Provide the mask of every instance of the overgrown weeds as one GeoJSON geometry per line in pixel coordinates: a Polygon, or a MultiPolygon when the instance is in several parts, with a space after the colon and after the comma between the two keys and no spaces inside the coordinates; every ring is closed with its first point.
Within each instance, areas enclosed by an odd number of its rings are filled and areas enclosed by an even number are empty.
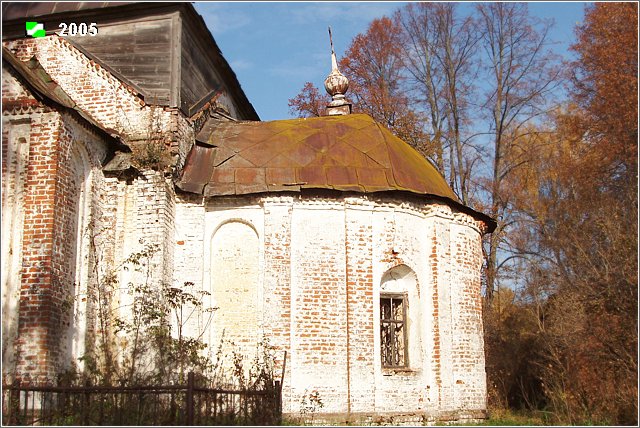
{"type": "Polygon", "coordinates": [[[590,420],[586,420],[575,423],[569,423],[560,419],[551,412],[542,410],[535,411],[529,410],[517,410],[502,408],[490,409],[488,418],[483,421],[475,423],[455,423],[446,425],[459,426],[551,426],[564,425],[587,426],[601,425],[605,426],[609,424],[605,422],[598,422],[590,420]]]}
{"type": "MultiPolygon", "coordinates": [[[[162,259],[159,246],[139,241],[140,248],[112,269],[100,251],[98,233],[90,230],[90,240],[93,270],[85,294],[74,299],[88,299],[86,318],[91,327],[86,351],[70,369],[60,374],[56,389],[39,394],[41,416],[53,424],[89,425],[107,423],[119,425],[185,425],[187,408],[193,409],[196,424],[224,424],[228,425],[266,423],[279,420],[280,404],[274,373],[275,352],[266,339],[258,343],[253,357],[248,357],[223,335],[214,353],[209,352],[210,345],[203,340],[217,308],[206,307],[208,292],[197,289],[193,283],[187,282],[177,287],[159,281],[155,273],[162,259]],[[187,399],[187,390],[192,391],[193,399],[187,399]]],[[[22,393],[29,393],[26,386],[22,393]]]]}
{"type": "Polygon", "coordinates": [[[147,134],[144,141],[131,142],[132,154],[131,160],[133,166],[141,170],[146,170],[151,169],[157,171],[164,171],[171,163],[172,158],[168,148],[171,143],[171,133],[165,131],[165,125],[163,122],[163,112],[162,108],[152,104],[149,114],[149,119],[147,127],[147,134]]]}
{"type": "Polygon", "coordinates": [[[125,386],[185,384],[188,372],[198,373],[207,384],[247,390],[262,388],[273,383],[274,354],[266,339],[257,344],[255,356],[250,362],[239,353],[232,341],[222,338],[215,353],[209,353],[209,346],[203,339],[211,324],[217,308],[205,306],[209,292],[196,288],[192,282],[186,282],[180,287],[175,287],[157,280],[152,272],[160,262],[158,245],[139,242],[141,248],[112,269],[97,269],[106,262],[101,258],[96,243],[92,240],[92,252],[95,258],[94,280],[87,297],[91,300],[96,320],[92,345],[79,360],[80,368],[74,367],[62,377],[69,381],[74,380],[95,385],[112,385],[125,386]]]}

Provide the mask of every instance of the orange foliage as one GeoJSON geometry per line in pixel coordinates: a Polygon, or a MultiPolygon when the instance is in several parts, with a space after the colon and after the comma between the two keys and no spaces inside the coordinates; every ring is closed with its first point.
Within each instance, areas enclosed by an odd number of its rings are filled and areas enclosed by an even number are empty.
{"type": "Polygon", "coordinates": [[[613,3],[600,2],[588,7],[584,25],[577,28],[577,43],[571,47],[580,57],[572,64],[575,71],[573,82],[575,86],[573,93],[575,101],[585,110],[582,126],[593,138],[606,140],[599,143],[599,155],[607,163],[620,161],[634,176],[637,170],[636,163],[637,158],[638,78],[638,5],[634,3],[613,3]]]}
{"type": "Polygon", "coordinates": [[[306,82],[300,93],[295,97],[289,100],[288,104],[290,113],[295,116],[300,118],[307,117],[315,117],[324,116],[326,113],[326,107],[330,101],[330,97],[326,94],[321,92],[310,82],[306,82]]]}
{"type": "Polygon", "coordinates": [[[537,366],[537,376],[541,381],[544,401],[562,423],[598,422],[637,425],[637,349],[638,345],[637,232],[638,205],[637,200],[637,5],[628,3],[598,3],[587,8],[585,24],[577,30],[578,41],[572,48],[580,55],[573,65],[576,71],[571,104],[554,113],[546,129],[531,130],[531,137],[519,140],[513,153],[536,153],[525,166],[509,177],[505,185],[511,192],[518,226],[508,236],[520,255],[527,259],[520,274],[526,279],[521,310],[536,313],[536,352],[528,358],[528,366],[537,366]]]}
{"type": "Polygon", "coordinates": [[[423,118],[412,108],[404,86],[403,65],[400,57],[401,29],[397,23],[386,17],[371,21],[366,33],[357,35],[353,40],[340,64],[340,68],[350,81],[350,97],[354,102],[354,111],[368,114],[380,123],[385,125],[400,138],[415,147],[425,155],[429,155],[432,150],[428,146],[428,138],[424,130],[423,118]]]}

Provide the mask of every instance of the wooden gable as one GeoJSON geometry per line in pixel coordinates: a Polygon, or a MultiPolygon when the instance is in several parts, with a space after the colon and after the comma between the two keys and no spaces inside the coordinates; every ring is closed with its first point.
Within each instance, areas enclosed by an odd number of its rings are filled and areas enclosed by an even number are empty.
{"type": "Polygon", "coordinates": [[[218,93],[228,93],[241,120],[259,120],[258,115],[244,93],[234,73],[224,58],[202,18],[189,3],[65,3],[50,2],[46,3],[20,3],[3,6],[3,39],[24,38],[24,18],[32,18],[44,23],[47,34],[58,33],[60,22],[90,23],[95,22],[98,28],[98,36],[65,36],[68,40],[82,52],[99,63],[143,96],[146,103],[179,108],[189,118],[218,93]]]}

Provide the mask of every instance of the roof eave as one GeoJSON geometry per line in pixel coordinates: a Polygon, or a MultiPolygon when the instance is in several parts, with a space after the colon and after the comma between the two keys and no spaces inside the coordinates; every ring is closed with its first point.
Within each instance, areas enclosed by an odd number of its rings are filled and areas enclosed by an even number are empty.
{"type": "Polygon", "coordinates": [[[126,151],[130,151],[129,147],[124,143],[115,131],[106,129],[87,112],[78,107],[64,90],[56,84],[54,90],[50,90],[44,82],[25,64],[16,57],[4,46],[2,48],[2,55],[3,63],[8,65],[33,95],[42,102],[56,108],[70,113],[82,122],[93,129],[105,139],[114,152],[119,150],[126,151]]]}

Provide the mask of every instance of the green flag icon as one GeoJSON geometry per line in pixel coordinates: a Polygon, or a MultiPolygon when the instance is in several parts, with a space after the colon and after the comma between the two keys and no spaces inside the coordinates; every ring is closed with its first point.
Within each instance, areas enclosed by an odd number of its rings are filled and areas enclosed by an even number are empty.
{"type": "Polygon", "coordinates": [[[26,22],[26,33],[28,36],[32,36],[34,38],[44,37],[47,35],[46,34],[43,23],[33,22],[26,22]]]}

